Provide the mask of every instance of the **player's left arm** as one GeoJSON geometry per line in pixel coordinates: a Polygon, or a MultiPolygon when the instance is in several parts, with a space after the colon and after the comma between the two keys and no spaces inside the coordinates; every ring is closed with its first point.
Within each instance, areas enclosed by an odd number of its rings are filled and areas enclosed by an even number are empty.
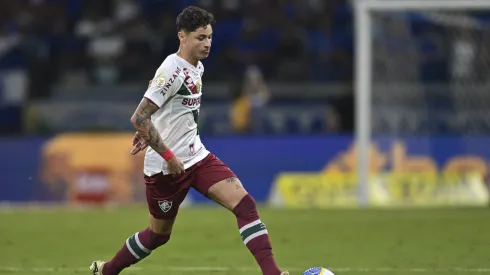
{"type": "Polygon", "coordinates": [[[158,131],[155,127],[151,121],[151,117],[160,107],[144,96],[131,118],[131,122],[137,131],[140,137],[141,142],[145,142],[152,148],[157,152],[161,153],[166,151],[169,149],[164,143],[158,131]]]}

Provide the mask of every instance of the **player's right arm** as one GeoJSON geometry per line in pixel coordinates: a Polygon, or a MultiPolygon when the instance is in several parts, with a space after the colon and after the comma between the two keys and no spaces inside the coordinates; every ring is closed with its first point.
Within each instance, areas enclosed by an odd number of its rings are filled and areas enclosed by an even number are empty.
{"type": "Polygon", "coordinates": [[[165,145],[158,131],[155,127],[151,121],[151,117],[159,108],[157,105],[147,98],[145,96],[142,100],[131,118],[131,122],[137,131],[141,139],[142,139],[152,148],[157,152],[163,152],[171,149],[165,145]]]}
{"type": "Polygon", "coordinates": [[[163,72],[159,73],[158,71],[155,77],[151,82],[143,98],[131,118],[131,122],[137,131],[137,135],[139,135],[140,143],[145,143],[162,156],[167,162],[168,169],[171,174],[180,174],[184,172],[184,167],[182,161],[178,159],[164,142],[158,131],[151,120],[151,116],[160,109],[163,105],[173,94],[175,89],[170,85],[164,85],[168,76],[163,72]]]}

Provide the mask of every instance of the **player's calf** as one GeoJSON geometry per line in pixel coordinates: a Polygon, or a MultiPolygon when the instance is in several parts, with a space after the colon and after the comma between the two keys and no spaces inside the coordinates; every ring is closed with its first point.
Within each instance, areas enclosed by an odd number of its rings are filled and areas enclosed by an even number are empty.
{"type": "Polygon", "coordinates": [[[255,200],[246,191],[240,182],[237,178],[228,178],[217,183],[210,187],[207,194],[210,198],[222,205],[234,213],[237,219],[240,234],[243,242],[254,256],[264,275],[280,275],[281,273],[275,262],[272,251],[272,247],[269,238],[267,229],[260,219],[256,206],[255,200]]]}
{"type": "Polygon", "coordinates": [[[152,251],[168,242],[169,240],[174,220],[159,220],[151,217],[150,227],[147,228],[134,234],[128,238],[123,246],[110,261],[103,265],[102,275],[115,275],[120,273],[124,269],[140,261],[150,255],[152,251]]]}
{"type": "Polygon", "coordinates": [[[264,275],[278,275],[282,273],[275,262],[272,251],[272,247],[265,224],[260,220],[255,201],[248,193],[238,204],[232,211],[236,215],[240,234],[243,242],[254,256],[264,275]]]}
{"type": "Polygon", "coordinates": [[[109,262],[105,263],[102,272],[103,275],[115,275],[120,273],[124,269],[140,261],[150,255],[153,250],[166,243],[167,243],[170,238],[170,234],[159,234],[155,233],[148,228],[134,234],[128,238],[123,246],[109,262]]]}

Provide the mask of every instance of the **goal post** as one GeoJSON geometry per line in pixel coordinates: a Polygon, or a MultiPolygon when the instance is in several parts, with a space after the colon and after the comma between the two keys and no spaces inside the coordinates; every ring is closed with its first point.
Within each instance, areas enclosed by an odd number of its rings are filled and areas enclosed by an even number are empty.
{"type": "MultiPolygon", "coordinates": [[[[454,100],[457,96],[474,97],[473,101],[478,102],[486,82],[477,76],[485,72],[473,72],[471,76],[463,79],[451,77],[447,78],[435,76],[436,81],[426,81],[420,75],[422,61],[425,57],[420,53],[420,49],[427,46],[418,44],[417,38],[412,35],[407,35],[398,41],[389,41],[382,39],[388,32],[386,24],[400,20],[400,14],[421,16],[436,28],[445,28],[446,33],[457,33],[458,28],[467,28],[468,32],[463,31],[463,35],[472,35],[474,47],[481,47],[477,51],[482,52],[481,39],[490,32],[490,24],[481,23],[464,13],[475,11],[490,11],[490,0],[352,0],[354,10],[355,70],[354,82],[355,98],[355,143],[357,151],[357,173],[359,185],[359,199],[361,207],[372,206],[372,181],[379,182],[377,175],[372,175],[370,151],[374,140],[382,136],[391,140],[408,136],[415,137],[425,142],[413,143],[426,148],[427,153],[433,151],[431,145],[438,142],[429,136],[438,131],[430,127],[411,131],[402,128],[406,124],[386,127],[379,125],[378,118],[385,116],[404,117],[398,120],[410,125],[431,124],[431,120],[443,116],[435,100],[429,98],[436,97],[443,102],[454,100]],[[389,104],[399,96],[411,104],[417,112],[413,114],[407,109],[405,117],[404,110],[393,110],[383,113],[383,107],[389,108],[389,104]],[[392,56],[382,52],[379,46],[391,47],[391,42],[395,45],[417,44],[411,48],[407,46],[405,55],[392,56]],[[439,85],[450,91],[451,95],[437,92],[432,86],[439,85]],[[381,41],[374,45],[375,36],[381,37],[381,41]],[[388,102],[384,107],[379,102],[388,102]],[[378,102],[372,98],[381,98],[378,102]]],[[[471,115],[477,111],[475,107],[469,105],[458,109],[458,119],[465,115],[467,120],[471,120],[471,115]]],[[[434,64],[433,68],[427,65],[428,74],[443,75],[439,70],[445,66],[434,64]]],[[[468,201],[488,201],[488,195],[482,195],[476,199],[469,194],[468,201]]],[[[482,189],[472,189],[470,193],[487,193],[482,189]]],[[[487,60],[480,61],[480,67],[486,67],[485,61],[490,63],[490,54],[487,60]]],[[[462,45],[462,55],[467,54],[469,50],[462,45]]],[[[387,161],[396,162],[396,157],[388,156],[387,161]]],[[[466,152],[455,152],[466,156],[466,152]]],[[[490,53],[490,44],[486,46],[490,53]]],[[[416,126],[412,128],[424,128],[416,126]]],[[[445,146],[451,146],[450,142],[445,146]]]]}

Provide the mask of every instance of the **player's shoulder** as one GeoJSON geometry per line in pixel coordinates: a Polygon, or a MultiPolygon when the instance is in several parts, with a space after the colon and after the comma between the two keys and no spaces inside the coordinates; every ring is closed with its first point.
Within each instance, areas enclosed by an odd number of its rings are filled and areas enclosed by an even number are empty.
{"type": "Polygon", "coordinates": [[[170,75],[179,69],[179,63],[177,59],[175,54],[170,54],[172,55],[167,56],[163,62],[161,64],[157,70],[157,75],[160,71],[160,74],[163,73],[170,75]]]}
{"type": "Polygon", "coordinates": [[[176,59],[176,54],[172,54],[168,56],[167,56],[160,66],[159,67],[156,72],[154,78],[162,78],[166,80],[172,78],[174,79],[182,77],[182,67],[178,61],[177,57],[176,59]]]}
{"type": "Polygon", "coordinates": [[[175,57],[175,54],[171,54],[163,61],[155,73],[154,77],[151,81],[151,83],[155,83],[155,87],[157,87],[165,92],[178,90],[180,86],[183,82],[183,71],[182,66],[180,66],[178,61],[175,57]]]}

